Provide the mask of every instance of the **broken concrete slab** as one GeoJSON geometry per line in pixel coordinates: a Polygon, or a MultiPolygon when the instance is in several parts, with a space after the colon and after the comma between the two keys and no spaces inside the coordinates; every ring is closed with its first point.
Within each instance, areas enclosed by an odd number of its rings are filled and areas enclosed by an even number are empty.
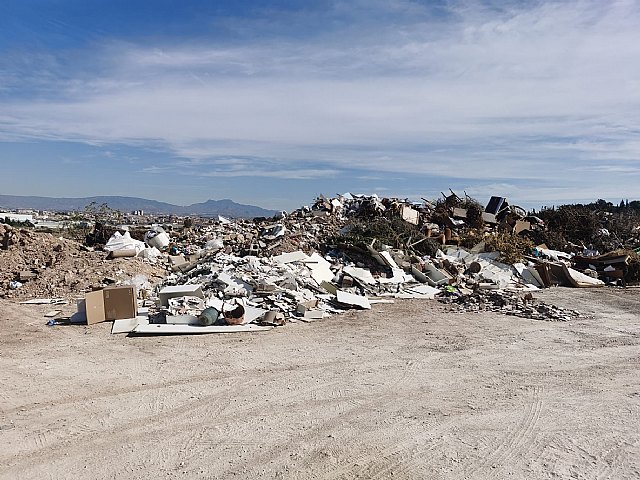
{"type": "Polygon", "coordinates": [[[295,251],[293,252],[287,252],[273,257],[273,260],[278,263],[283,264],[295,262],[304,261],[309,259],[308,255],[301,251],[295,251]]]}
{"type": "Polygon", "coordinates": [[[362,309],[370,309],[371,305],[367,297],[359,295],[349,293],[342,290],[337,290],[336,297],[339,304],[345,305],[362,309]]]}
{"type": "Polygon", "coordinates": [[[424,299],[434,299],[436,295],[442,291],[438,288],[432,287],[428,285],[416,285],[412,286],[404,287],[401,292],[394,295],[394,297],[399,298],[424,299]]]}
{"type": "Polygon", "coordinates": [[[377,283],[377,281],[372,275],[370,270],[351,266],[346,266],[342,268],[343,273],[344,273],[355,279],[362,284],[373,285],[377,283]]]}
{"type": "Polygon", "coordinates": [[[330,263],[316,252],[314,252],[309,258],[303,261],[306,266],[311,270],[311,276],[318,284],[322,284],[323,281],[331,282],[335,276],[335,275],[331,269],[331,263],[330,263]]]}

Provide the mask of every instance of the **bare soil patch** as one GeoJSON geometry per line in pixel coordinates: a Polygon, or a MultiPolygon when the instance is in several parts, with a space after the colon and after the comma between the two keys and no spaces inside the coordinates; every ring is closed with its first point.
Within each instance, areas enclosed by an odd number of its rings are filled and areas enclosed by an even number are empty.
{"type": "Polygon", "coordinates": [[[536,298],[585,313],[588,317],[568,322],[539,321],[490,313],[458,314],[436,301],[397,301],[392,305],[376,305],[372,311],[351,312],[312,323],[293,323],[266,333],[152,337],[110,336],[110,325],[46,327],[44,316],[50,305],[20,305],[14,300],[0,298],[0,442],[0,479],[293,478],[377,478],[454,479],[521,478],[640,479],[640,315],[640,290],[553,288],[534,293],[536,298]]]}

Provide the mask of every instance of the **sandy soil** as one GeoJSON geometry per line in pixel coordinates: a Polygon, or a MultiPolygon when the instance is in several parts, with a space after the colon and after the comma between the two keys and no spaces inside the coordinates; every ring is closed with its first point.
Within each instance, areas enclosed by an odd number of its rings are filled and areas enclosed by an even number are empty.
{"type": "Polygon", "coordinates": [[[352,312],[310,324],[296,323],[264,333],[165,337],[110,336],[110,325],[46,327],[43,317],[49,306],[24,306],[0,299],[0,479],[296,478],[363,478],[468,479],[511,478],[640,479],[640,290],[576,290],[553,288],[535,295],[539,299],[580,310],[591,317],[563,324],[490,314],[454,314],[435,301],[408,301],[376,306],[371,312],[352,312]]]}

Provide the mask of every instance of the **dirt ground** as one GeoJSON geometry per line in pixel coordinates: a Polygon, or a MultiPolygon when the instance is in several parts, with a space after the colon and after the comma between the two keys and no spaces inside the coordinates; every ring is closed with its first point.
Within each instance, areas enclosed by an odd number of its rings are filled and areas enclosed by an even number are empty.
{"type": "Polygon", "coordinates": [[[43,315],[51,306],[27,306],[0,299],[0,479],[294,478],[533,479],[640,479],[640,289],[605,289],[585,290],[553,288],[537,293],[535,298],[582,311],[589,317],[566,323],[546,322],[493,314],[457,314],[435,301],[401,301],[308,324],[291,324],[268,332],[198,336],[130,337],[110,334],[110,325],[46,327],[43,315]]]}

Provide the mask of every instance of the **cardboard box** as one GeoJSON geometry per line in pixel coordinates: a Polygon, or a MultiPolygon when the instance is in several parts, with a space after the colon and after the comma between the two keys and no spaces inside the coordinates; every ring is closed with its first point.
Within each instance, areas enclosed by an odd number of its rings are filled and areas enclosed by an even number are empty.
{"type": "Polygon", "coordinates": [[[101,322],[119,319],[125,319],[137,317],[137,298],[135,286],[114,286],[87,293],[85,296],[85,305],[87,324],[90,325],[101,322]]]}

